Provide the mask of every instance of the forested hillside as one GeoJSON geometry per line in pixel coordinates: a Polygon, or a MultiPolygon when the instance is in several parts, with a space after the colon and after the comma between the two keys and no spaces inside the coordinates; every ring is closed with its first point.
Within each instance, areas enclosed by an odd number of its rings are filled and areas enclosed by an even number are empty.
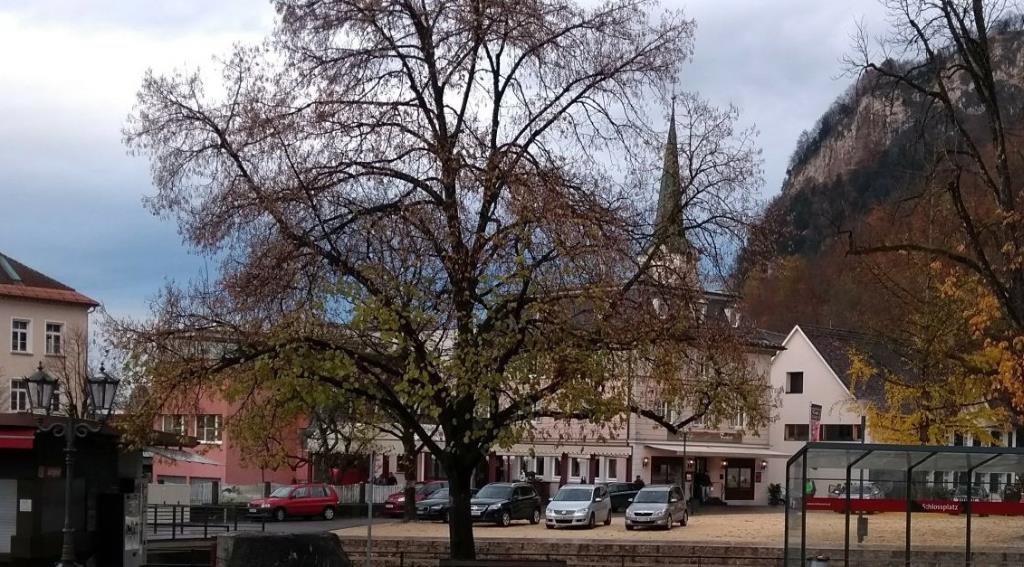
{"type": "MultiPolygon", "coordinates": [[[[941,229],[929,221],[930,204],[918,198],[926,184],[941,184],[943,180],[935,178],[931,167],[948,141],[950,124],[927,97],[909,87],[881,81],[878,73],[868,72],[858,77],[848,88],[796,142],[781,192],[766,208],[763,235],[742,255],[739,277],[750,317],[763,327],[785,332],[796,322],[865,327],[865,310],[878,303],[878,277],[893,266],[880,266],[877,259],[853,259],[846,254],[851,238],[911,230],[928,231],[941,229]]],[[[1021,127],[1021,105],[1024,100],[1024,37],[1018,28],[1004,23],[994,49],[997,76],[1008,123],[1021,127]]],[[[957,99],[969,127],[983,127],[981,114],[976,112],[977,100],[967,80],[955,83],[952,95],[957,99]]],[[[929,67],[918,62],[887,60],[887,69],[925,74],[929,67]]]]}

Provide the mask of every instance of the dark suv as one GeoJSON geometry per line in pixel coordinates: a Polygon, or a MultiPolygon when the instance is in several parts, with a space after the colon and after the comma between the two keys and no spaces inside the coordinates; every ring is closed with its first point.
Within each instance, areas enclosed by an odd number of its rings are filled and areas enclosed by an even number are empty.
{"type": "Polygon", "coordinates": [[[504,527],[510,525],[513,520],[524,519],[533,524],[539,523],[541,518],[541,500],[532,485],[525,483],[492,483],[485,486],[471,499],[470,508],[471,516],[474,521],[490,521],[504,527]]]}

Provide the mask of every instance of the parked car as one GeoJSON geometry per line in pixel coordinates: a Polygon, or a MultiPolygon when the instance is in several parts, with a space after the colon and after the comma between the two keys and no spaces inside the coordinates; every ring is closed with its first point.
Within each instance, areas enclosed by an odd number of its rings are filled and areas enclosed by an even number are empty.
{"type": "Polygon", "coordinates": [[[662,527],[666,529],[671,529],[676,521],[684,527],[688,524],[688,513],[681,488],[677,486],[660,485],[645,487],[639,490],[626,511],[625,518],[625,526],[628,531],[638,527],[662,527]]]}
{"type": "Polygon", "coordinates": [[[450,507],[449,488],[441,488],[425,499],[416,503],[416,517],[420,520],[438,520],[447,522],[450,507]]]}
{"type": "MultiPolygon", "coordinates": [[[[885,493],[879,486],[872,482],[857,482],[852,485],[852,489],[850,495],[850,499],[881,499],[885,498],[885,493]]],[[[833,498],[846,498],[846,488],[845,483],[839,485],[832,490],[830,494],[833,498]]]]}
{"type": "Polygon", "coordinates": [[[629,482],[627,483],[609,483],[606,485],[611,501],[611,508],[613,512],[621,511],[626,509],[630,503],[630,499],[634,498],[641,486],[635,483],[629,482]]]}
{"type": "Polygon", "coordinates": [[[259,517],[272,519],[278,521],[283,521],[288,517],[321,517],[327,520],[333,519],[337,510],[338,496],[332,486],[325,484],[300,484],[280,487],[275,490],[266,498],[250,501],[248,508],[248,515],[252,517],[259,517]]]}
{"type": "Polygon", "coordinates": [[[612,517],[611,504],[607,488],[602,485],[567,485],[560,488],[558,492],[547,506],[545,514],[546,518],[545,526],[549,529],[559,527],[582,526],[593,528],[599,520],[608,526],[611,522],[612,517]]]}
{"type": "MultiPolygon", "coordinates": [[[[971,501],[986,501],[990,500],[990,493],[986,488],[977,484],[973,484],[971,490],[971,501]]],[[[967,488],[966,484],[960,484],[955,490],[952,496],[952,500],[963,502],[967,500],[967,488]]]]}
{"type": "Polygon", "coordinates": [[[512,521],[520,519],[529,520],[531,524],[539,524],[541,517],[541,500],[533,486],[527,483],[519,482],[515,483],[492,483],[485,486],[471,499],[470,508],[471,516],[474,521],[487,521],[494,522],[503,527],[510,525],[512,521]]]}
{"type": "MultiPolygon", "coordinates": [[[[385,501],[384,506],[383,515],[388,516],[398,517],[403,515],[405,498],[404,489],[390,495],[385,501]]],[[[416,502],[422,501],[428,498],[440,489],[448,488],[448,481],[416,482],[415,497],[416,502]]]]}

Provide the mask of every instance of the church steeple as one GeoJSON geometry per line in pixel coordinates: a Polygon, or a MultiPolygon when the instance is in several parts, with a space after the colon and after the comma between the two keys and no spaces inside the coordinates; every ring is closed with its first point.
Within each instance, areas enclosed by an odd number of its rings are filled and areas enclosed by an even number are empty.
{"type": "Polygon", "coordinates": [[[673,95],[668,136],[664,150],[662,171],[655,223],[655,241],[665,252],[672,254],[691,255],[692,250],[684,232],[682,211],[683,191],[681,182],[674,108],[676,103],[673,95]]]}

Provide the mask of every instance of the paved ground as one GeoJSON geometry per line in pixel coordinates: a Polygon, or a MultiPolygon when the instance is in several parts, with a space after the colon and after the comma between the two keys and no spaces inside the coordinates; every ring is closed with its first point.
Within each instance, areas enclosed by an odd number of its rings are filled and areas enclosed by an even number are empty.
{"type": "MultiPolygon", "coordinates": [[[[507,529],[481,523],[474,530],[477,538],[533,538],[579,540],[600,539],[605,540],[664,541],[720,545],[783,546],[784,514],[781,508],[733,508],[707,508],[692,517],[688,527],[677,527],[670,531],[625,531],[621,515],[617,515],[610,526],[600,526],[592,530],[578,529],[547,530],[544,526],[517,522],[507,529]]],[[[917,548],[962,549],[965,543],[966,517],[931,513],[917,513],[912,516],[912,543],[917,548]]],[[[975,550],[1024,549],[1024,517],[989,516],[972,518],[972,542],[975,550]]],[[[856,520],[851,517],[851,532],[852,548],[903,548],[905,513],[882,513],[868,516],[869,537],[862,546],[856,543],[856,520]]],[[[842,547],[844,536],[844,515],[832,512],[810,512],[807,519],[809,546],[842,547]]],[[[374,527],[373,534],[380,537],[425,538],[447,538],[447,526],[439,523],[418,522],[404,524],[399,522],[374,527]]],[[[351,527],[335,531],[340,535],[365,536],[366,527],[351,527]]]]}

